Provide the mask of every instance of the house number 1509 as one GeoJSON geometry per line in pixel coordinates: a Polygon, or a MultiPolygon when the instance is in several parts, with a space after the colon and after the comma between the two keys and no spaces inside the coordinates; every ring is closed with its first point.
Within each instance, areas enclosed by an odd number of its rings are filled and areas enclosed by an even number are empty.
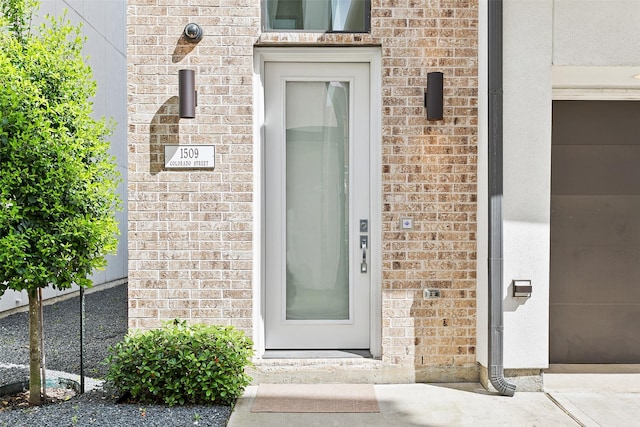
{"type": "Polygon", "coordinates": [[[199,156],[199,152],[197,148],[180,148],[180,158],[183,159],[197,159],[199,156]]]}
{"type": "Polygon", "coordinates": [[[164,154],[165,168],[170,169],[174,168],[179,169],[191,168],[192,169],[213,169],[215,166],[215,146],[211,145],[165,145],[164,150],[164,154]]]}

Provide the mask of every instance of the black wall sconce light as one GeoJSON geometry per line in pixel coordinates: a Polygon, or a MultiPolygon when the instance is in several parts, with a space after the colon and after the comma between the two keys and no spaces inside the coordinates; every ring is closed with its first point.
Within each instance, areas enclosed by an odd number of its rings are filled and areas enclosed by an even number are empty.
{"type": "Polygon", "coordinates": [[[181,69],[179,72],[179,114],[180,118],[188,118],[190,119],[195,118],[195,108],[197,105],[197,93],[195,89],[195,73],[193,70],[181,69]]]}
{"type": "Polygon", "coordinates": [[[424,94],[424,105],[427,110],[427,120],[433,121],[435,120],[443,120],[443,72],[431,72],[427,74],[427,88],[424,94]]]}
{"type": "Polygon", "coordinates": [[[532,287],[531,280],[512,280],[513,290],[513,297],[531,297],[532,291],[532,287]]]}
{"type": "Polygon", "coordinates": [[[183,33],[186,40],[191,43],[196,43],[202,40],[203,34],[202,28],[198,24],[194,23],[188,23],[185,27],[183,33]]]}

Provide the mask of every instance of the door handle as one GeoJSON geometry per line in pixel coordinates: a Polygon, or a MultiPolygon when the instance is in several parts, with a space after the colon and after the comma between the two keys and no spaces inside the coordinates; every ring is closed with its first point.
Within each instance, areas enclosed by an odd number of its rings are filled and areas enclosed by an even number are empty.
{"type": "Polygon", "coordinates": [[[367,236],[360,236],[360,241],[362,252],[361,273],[366,273],[368,269],[367,262],[367,256],[366,249],[367,251],[368,240],[367,236]]]}

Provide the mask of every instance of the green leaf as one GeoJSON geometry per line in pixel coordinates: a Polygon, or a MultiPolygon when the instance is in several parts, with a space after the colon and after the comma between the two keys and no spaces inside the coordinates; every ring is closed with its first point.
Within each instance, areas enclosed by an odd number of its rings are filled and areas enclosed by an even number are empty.
{"type": "MultiPolygon", "coordinates": [[[[0,296],[9,288],[18,291],[27,290],[31,298],[41,288],[67,289],[74,284],[84,287],[91,286],[90,276],[94,269],[106,267],[106,255],[116,252],[118,227],[114,212],[122,207],[116,189],[121,180],[113,157],[109,155],[108,137],[112,128],[105,119],[94,119],[92,101],[96,91],[96,84],[82,54],[84,39],[80,37],[81,28],[70,23],[66,16],[51,18],[37,29],[31,28],[32,18],[40,3],[35,0],[1,0],[0,5],[0,142],[0,261],[0,296]]],[[[37,371],[37,362],[40,358],[38,345],[31,342],[32,373],[37,371]]],[[[32,324],[32,330],[38,330],[38,324],[32,324]]],[[[140,391],[134,386],[133,393],[140,391]]]]}
{"type": "Polygon", "coordinates": [[[142,402],[161,402],[169,405],[182,404],[215,403],[232,404],[250,382],[250,377],[243,371],[250,365],[253,353],[251,341],[242,332],[232,328],[198,324],[188,325],[183,321],[167,322],[161,329],[141,332],[133,330],[119,343],[111,348],[107,357],[109,368],[106,380],[124,392],[128,391],[142,402]],[[216,364],[224,359],[228,369],[221,371],[216,364]]]}
{"type": "Polygon", "coordinates": [[[114,160],[108,153],[110,128],[105,119],[94,119],[92,115],[92,98],[95,94],[96,84],[82,54],[83,39],[79,37],[80,27],[71,25],[65,16],[51,19],[36,31],[31,31],[29,24],[38,2],[30,0],[3,0],[0,4],[0,25],[9,31],[0,32],[0,109],[0,164],[0,225],[0,289],[33,290],[50,286],[59,289],[69,288],[73,283],[83,286],[91,286],[88,276],[97,268],[105,268],[107,255],[116,251],[118,229],[114,211],[122,206],[115,190],[120,180],[114,160]]]}

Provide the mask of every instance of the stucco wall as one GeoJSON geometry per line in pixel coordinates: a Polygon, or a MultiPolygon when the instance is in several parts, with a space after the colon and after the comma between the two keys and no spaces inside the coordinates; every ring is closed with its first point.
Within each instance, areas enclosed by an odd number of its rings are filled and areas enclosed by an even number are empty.
{"type": "Polygon", "coordinates": [[[554,21],[553,36],[553,64],[557,66],[611,66],[640,65],[640,33],[637,29],[640,18],[640,3],[636,0],[555,0],[553,6],[553,17],[554,21]]]}
{"type": "MultiPolygon", "coordinates": [[[[504,105],[503,158],[503,238],[504,276],[503,291],[504,325],[504,367],[512,369],[545,367],[548,353],[548,243],[550,164],[551,68],[552,1],[530,1],[504,2],[503,71],[504,105]],[[534,290],[531,298],[512,298],[510,282],[514,279],[531,280],[534,290]]],[[[478,192],[478,361],[485,367],[488,362],[488,228],[487,222],[488,196],[488,162],[487,73],[488,59],[485,48],[487,43],[486,35],[482,35],[480,55],[481,70],[480,129],[478,192]]],[[[487,1],[482,1],[481,14],[486,13],[487,1]]],[[[481,28],[486,31],[489,23],[484,19],[481,28]]]]}
{"type": "MultiPolygon", "coordinates": [[[[548,362],[549,229],[551,162],[551,104],[554,84],[567,88],[587,88],[595,98],[610,96],[597,90],[606,87],[620,89],[638,87],[637,81],[632,79],[633,66],[640,68],[640,51],[632,47],[640,45],[636,27],[640,17],[640,4],[635,1],[522,0],[504,2],[504,293],[504,364],[506,369],[545,368],[548,362]],[[529,299],[512,298],[510,284],[513,279],[532,279],[533,293],[529,299]],[[552,81],[553,68],[563,81],[552,81]]],[[[479,298],[478,361],[487,366],[486,303],[479,298]]],[[[479,230],[479,293],[486,293],[486,234],[479,230]]],[[[480,171],[486,164],[486,137],[482,130],[484,114],[481,103],[480,171]]],[[[486,196],[481,190],[487,186],[485,173],[479,174],[480,209],[486,209],[486,196]]],[[[486,227],[486,218],[480,214],[479,229],[486,227]]],[[[627,90],[625,100],[635,96],[627,90]]],[[[583,91],[579,96],[590,96],[583,91]]],[[[483,66],[480,75],[486,72],[483,66]]]]}
{"type": "Polygon", "coordinates": [[[548,300],[550,185],[551,93],[551,56],[553,23],[552,16],[552,1],[529,1],[505,2],[504,65],[504,227],[504,271],[505,289],[504,293],[505,327],[505,368],[539,368],[545,366],[548,355],[548,300]],[[534,288],[531,298],[516,298],[511,295],[510,281],[514,279],[530,279],[534,288]]]}
{"type": "MultiPolygon", "coordinates": [[[[127,164],[126,126],[127,119],[126,104],[126,0],[78,0],[74,1],[52,0],[43,0],[35,23],[42,22],[45,15],[60,16],[67,9],[67,17],[74,23],[83,23],[82,33],[87,39],[85,43],[84,51],[92,68],[97,85],[97,94],[94,101],[94,113],[96,117],[111,117],[118,123],[111,137],[111,153],[116,157],[118,169],[124,180],[117,190],[123,202],[123,210],[117,213],[120,231],[118,251],[116,255],[108,257],[108,267],[103,271],[96,272],[92,277],[95,285],[122,279],[127,277],[127,215],[126,194],[127,164]]],[[[27,304],[26,294],[7,291],[0,301],[0,312],[27,304]]],[[[45,298],[61,295],[65,293],[47,288],[44,293],[45,298]]]]}

